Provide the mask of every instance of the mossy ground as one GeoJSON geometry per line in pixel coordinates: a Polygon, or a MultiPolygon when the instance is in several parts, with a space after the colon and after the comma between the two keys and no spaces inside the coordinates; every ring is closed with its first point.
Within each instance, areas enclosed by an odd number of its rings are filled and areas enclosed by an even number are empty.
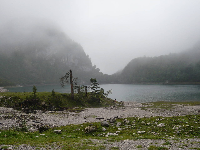
{"type": "MultiPolygon", "coordinates": [[[[188,138],[200,138],[200,115],[187,115],[189,116],[166,117],[161,117],[139,118],[135,117],[123,119],[117,119],[117,122],[121,122],[121,126],[116,128],[116,123],[107,127],[105,127],[107,131],[102,131],[101,122],[93,123],[92,124],[97,127],[97,131],[90,133],[85,133],[85,127],[91,124],[87,123],[76,125],[69,125],[50,129],[47,131],[41,133],[37,132],[27,132],[17,131],[13,129],[0,131],[0,145],[16,145],[27,144],[40,147],[45,147],[55,145],[62,147],[62,149],[76,149],[81,147],[83,149],[99,149],[101,146],[103,149],[103,144],[98,144],[91,141],[91,139],[96,139],[100,141],[114,142],[123,140],[154,139],[163,139],[168,140],[172,139],[177,140],[188,138]],[[54,130],[62,130],[61,134],[54,133],[54,130]],[[105,136],[109,133],[116,133],[119,135],[113,135],[105,136]]],[[[164,145],[168,145],[167,141],[164,145]]]]}

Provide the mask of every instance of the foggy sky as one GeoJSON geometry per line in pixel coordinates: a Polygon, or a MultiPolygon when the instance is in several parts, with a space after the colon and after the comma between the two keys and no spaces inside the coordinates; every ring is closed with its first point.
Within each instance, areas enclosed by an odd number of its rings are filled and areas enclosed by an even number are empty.
{"type": "Polygon", "coordinates": [[[58,26],[72,39],[82,45],[85,51],[91,58],[93,65],[96,65],[104,73],[111,74],[123,68],[128,62],[137,57],[150,56],[156,56],[183,51],[192,48],[196,43],[200,41],[200,0],[0,0],[0,28],[12,19],[26,22],[27,18],[37,18],[52,22],[58,26]]]}

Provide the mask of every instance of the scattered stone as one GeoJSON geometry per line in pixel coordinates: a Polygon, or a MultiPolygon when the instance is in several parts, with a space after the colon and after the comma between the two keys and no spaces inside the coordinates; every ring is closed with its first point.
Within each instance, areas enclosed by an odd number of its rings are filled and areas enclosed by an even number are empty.
{"type": "Polygon", "coordinates": [[[105,133],[106,129],[107,128],[102,127],[102,131],[104,131],[105,133]]]}
{"type": "Polygon", "coordinates": [[[96,131],[96,127],[94,126],[87,126],[85,129],[85,133],[90,133],[96,131]]]}
{"type": "Polygon", "coordinates": [[[115,118],[110,118],[109,121],[111,123],[115,123],[116,122],[116,118],[114,117],[115,118]]]}
{"type": "Polygon", "coordinates": [[[54,133],[61,134],[62,130],[54,130],[54,133]]]}
{"type": "Polygon", "coordinates": [[[164,127],[166,125],[163,123],[161,123],[156,126],[160,127],[164,127]]]}
{"type": "Polygon", "coordinates": [[[121,126],[121,122],[117,122],[116,127],[120,127],[121,126]]]}
{"type": "Polygon", "coordinates": [[[125,119],[124,118],[124,123],[127,124],[131,123],[130,122],[129,120],[125,119]]]}
{"type": "Polygon", "coordinates": [[[120,133],[120,131],[116,131],[116,134],[120,133]]]}
{"type": "Polygon", "coordinates": [[[106,135],[106,137],[111,136],[117,136],[119,134],[115,133],[109,133],[109,131],[106,135]]]}
{"type": "Polygon", "coordinates": [[[37,128],[39,131],[41,133],[50,129],[50,126],[46,125],[45,125],[41,123],[42,124],[38,124],[37,127],[37,128]]]}
{"type": "Polygon", "coordinates": [[[101,124],[101,126],[109,127],[109,123],[106,121],[102,121],[101,124]]]}
{"type": "Polygon", "coordinates": [[[10,91],[4,88],[5,87],[0,87],[0,92],[7,92],[10,91]]]}
{"type": "MultiPolygon", "coordinates": [[[[28,128],[30,125],[32,130],[37,129],[37,124],[46,124],[50,127],[54,126],[62,126],[70,124],[81,124],[85,122],[98,122],[102,119],[107,120],[107,123],[111,126],[109,123],[109,118],[113,118],[117,116],[121,116],[121,118],[134,117],[134,116],[139,118],[144,117],[150,117],[159,116],[168,117],[182,115],[191,115],[200,113],[200,105],[196,106],[174,106],[173,111],[169,110],[165,110],[163,109],[154,111],[150,108],[146,108],[146,111],[139,108],[141,104],[133,102],[135,103],[130,102],[126,105],[125,101],[125,108],[123,111],[121,107],[117,109],[93,108],[88,108],[84,110],[84,114],[80,113],[74,116],[72,112],[66,114],[56,111],[52,111],[53,113],[50,112],[31,114],[28,115],[22,112],[8,108],[0,107],[0,129],[6,129],[11,128],[14,126],[18,126],[21,121],[24,120],[26,121],[28,128]],[[84,116],[89,116],[94,115],[97,116],[102,116],[102,118],[98,117],[98,118],[92,117],[86,119],[88,120],[83,120],[84,116]]],[[[162,144],[167,141],[160,140],[142,139],[137,140],[132,140],[126,141],[126,140],[115,142],[110,145],[110,149],[113,147],[118,147],[121,149],[136,149],[137,145],[142,145],[143,148],[148,147],[150,143],[159,146],[164,146],[162,144]]],[[[169,141],[173,144],[169,146],[169,149],[177,149],[185,143],[189,141],[187,149],[192,148],[200,148],[199,143],[200,141],[198,137],[194,139],[190,139],[186,141],[186,139],[181,139],[181,142],[177,142],[169,141]]],[[[102,136],[109,136],[113,134],[115,137],[124,128],[120,128],[121,124],[127,125],[127,122],[120,123],[116,122],[116,125],[118,129],[115,134],[111,133],[108,134],[104,132],[102,132],[102,136]]],[[[12,146],[13,149],[37,149],[28,145],[21,145],[17,147],[12,146]]],[[[145,131],[137,131],[131,135],[133,135],[145,133],[145,131]]],[[[157,123],[157,127],[167,125],[163,124],[157,123]]],[[[180,127],[175,126],[174,129],[180,129],[180,127]]],[[[131,122],[132,125],[135,125],[137,123],[131,122]]],[[[107,145],[104,146],[108,149],[109,144],[107,145]]],[[[101,130],[106,129],[105,125],[101,130]]],[[[1,133],[4,137],[8,136],[1,133]]],[[[147,125],[151,125],[151,123],[146,123],[147,125]]],[[[188,125],[183,127],[189,127],[189,123],[188,125]]],[[[43,136],[40,133],[39,136],[43,136]]],[[[155,135],[156,133],[151,132],[155,135]]],[[[200,129],[200,127],[197,128],[200,129]]],[[[173,139],[173,137],[170,138],[173,139]]],[[[2,144],[0,148],[1,149],[2,144]]]]}
{"type": "Polygon", "coordinates": [[[141,134],[147,132],[145,131],[139,131],[136,133],[141,134]]]}

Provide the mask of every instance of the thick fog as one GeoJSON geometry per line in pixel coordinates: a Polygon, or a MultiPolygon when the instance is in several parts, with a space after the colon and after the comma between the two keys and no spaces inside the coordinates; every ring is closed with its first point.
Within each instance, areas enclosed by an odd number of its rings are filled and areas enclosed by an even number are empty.
{"type": "MultiPolygon", "coordinates": [[[[24,33],[30,33],[22,26],[17,26],[19,24],[26,24],[27,20],[32,27],[40,21],[55,25],[68,35],[72,39],[80,44],[91,59],[93,64],[97,66],[103,73],[112,74],[123,68],[133,58],[145,56],[156,56],[183,51],[194,47],[200,40],[200,0],[117,0],[0,0],[0,29],[9,30],[9,28],[5,29],[4,27],[9,27],[9,24],[16,25],[16,27],[24,30],[24,33]]],[[[2,34],[0,38],[1,40],[3,35],[2,34]]]]}

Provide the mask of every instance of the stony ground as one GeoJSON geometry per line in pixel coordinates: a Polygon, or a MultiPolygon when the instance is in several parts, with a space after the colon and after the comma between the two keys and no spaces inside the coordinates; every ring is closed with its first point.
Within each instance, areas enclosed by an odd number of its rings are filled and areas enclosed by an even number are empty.
{"type": "Polygon", "coordinates": [[[0,92],[7,92],[8,90],[3,87],[0,87],[0,92]]]}
{"type": "MultiPolygon", "coordinates": [[[[55,126],[61,126],[71,124],[81,124],[87,122],[97,122],[105,120],[116,117],[122,118],[133,117],[142,117],[161,116],[165,117],[178,116],[193,114],[200,114],[200,106],[192,106],[174,105],[173,110],[161,109],[155,109],[149,108],[141,109],[141,107],[145,107],[141,103],[129,102],[124,102],[124,107],[120,107],[98,108],[88,108],[78,113],[74,112],[69,112],[65,111],[59,112],[49,111],[44,113],[38,110],[36,114],[26,114],[19,111],[13,110],[12,108],[8,108],[0,107],[0,129],[6,129],[10,128],[14,126],[20,126],[21,121],[25,120],[30,128],[31,132],[37,130],[37,125],[48,125],[52,127],[55,126]]],[[[107,148],[108,149],[112,147],[120,147],[120,149],[140,149],[135,147],[140,145],[144,148],[141,149],[147,149],[148,146],[153,143],[158,146],[165,142],[164,140],[159,140],[143,139],[134,141],[130,140],[120,141],[120,142],[104,143],[107,148]]],[[[200,143],[200,139],[186,139],[179,142],[171,140],[171,145],[168,145],[169,149],[178,149],[181,147],[181,143],[187,143],[191,148],[193,147],[200,148],[199,141],[200,143]]],[[[96,141],[97,144],[102,144],[102,141],[96,141]]],[[[35,149],[29,146],[25,149],[35,149]]],[[[188,149],[189,147],[185,148],[188,149]]],[[[144,105],[147,106],[149,105],[144,105]]]]}

